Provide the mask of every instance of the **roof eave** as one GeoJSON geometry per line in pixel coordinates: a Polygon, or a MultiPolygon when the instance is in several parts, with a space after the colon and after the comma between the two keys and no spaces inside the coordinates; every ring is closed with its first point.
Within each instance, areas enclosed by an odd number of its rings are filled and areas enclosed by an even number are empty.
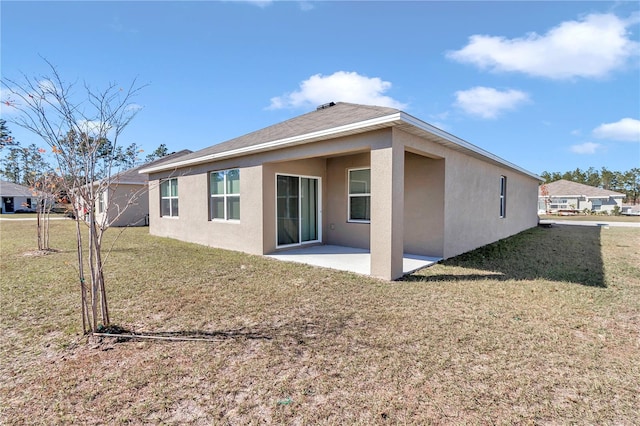
{"type": "Polygon", "coordinates": [[[250,146],[207,155],[201,157],[165,164],[155,167],[141,169],[138,173],[151,173],[174,169],[201,164],[213,161],[272,150],[301,144],[316,140],[335,138],[342,135],[360,133],[375,128],[389,127],[401,121],[401,112],[384,116],[336,127],[309,133],[250,146]]]}
{"type": "Polygon", "coordinates": [[[214,161],[250,154],[288,147],[323,139],[335,138],[344,135],[360,133],[370,130],[391,127],[397,124],[405,123],[443,139],[465,151],[470,152],[485,159],[504,166],[542,182],[545,181],[541,177],[474,145],[412,116],[401,111],[397,113],[323,130],[227,151],[211,154],[196,158],[168,163],[154,167],[144,168],[138,172],[147,174],[203,164],[214,161]]]}
{"type": "Polygon", "coordinates": [[[403,121],[419,129],[435,135],[465,150],[496,163],[502,165],[533,178],[541,182],[545,181],[542,177],[497,156],[458,137],[431,125],[425,122],[405,113],[401,113],[403,121]]]}

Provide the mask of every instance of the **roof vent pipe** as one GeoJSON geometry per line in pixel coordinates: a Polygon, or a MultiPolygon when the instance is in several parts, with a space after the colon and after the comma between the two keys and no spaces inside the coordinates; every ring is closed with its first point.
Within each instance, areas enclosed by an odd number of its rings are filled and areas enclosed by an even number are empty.
{"type": "Polygon", "coordinates": [[[336,105],[336,103],[334,102],[330,102],[321,105],[317,107],[317,111],[329,108],[336,105]]]}

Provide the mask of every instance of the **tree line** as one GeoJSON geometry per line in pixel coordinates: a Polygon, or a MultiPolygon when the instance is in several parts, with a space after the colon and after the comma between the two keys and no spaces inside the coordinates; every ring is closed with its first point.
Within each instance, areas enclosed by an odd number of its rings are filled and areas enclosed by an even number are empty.
{"type": "Polygon", "coordinates": [[[625,202],[636,204],[640,203],[640,167],[633,168],[627,171],[613,171],[603,167],[599,170],[593,167],[583,170],[577,167],[574,171],[560,172],[551,172],[545,171],[540,175],[545,181],[545,183],[550,183],[562,179],[587,185],[622,193],[626,195],[625,202]]]}
{"type": "MultiPolygon", "coordinates": [[[[12,136],[5,120],[0,119],[0,175],[5,180],[25,186],[31,186],[43,175],[55,174],[55,168],[48,161],[46,155],[49,152],[33,143],[24,146],[12,136]]],[[[58,139],[58,146],[64,146],[72,141],[81,140],[86,145],[84,151],[81,146],[74,154],[81,157],[89,147],[96,147],[95,154],[100,165],[108,165],[110,171],[105,168],[96,170],[96,178],[100,179],[117,172],[135,167],[141,164],[147,163],[163,157],[169,154],[166,144],[161,144],[152,152],[144,157],[140,157],[143,151],[139,145],[135,143],[125,146],[116,146],[108,139],[103,137],[97,140],[86,132],[80,135],[76,135],[77,131],[71,130],[58,139]]],[[[79,162],[80,158],[74,161],[79,162]]]]}

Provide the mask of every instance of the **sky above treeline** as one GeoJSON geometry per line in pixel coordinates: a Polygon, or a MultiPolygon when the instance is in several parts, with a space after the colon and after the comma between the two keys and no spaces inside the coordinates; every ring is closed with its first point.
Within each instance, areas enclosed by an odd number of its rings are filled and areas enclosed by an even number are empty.
{"type": "MultiPolygon", "coordinates": [[[[551,2],[319,1],[315,2],[277,1],[116,1],[40,2],[3,0],[0,4],[1,30],[1,71],[3,79],[21,80],[22,74],[39,79],[51,73],[45,60],[51,62],[66,81],[75,82],[80,95],[85,82],[98,90],[113,82],[127,87],[133,80],[144,87],[134,100],[140,111],[119,142],[124,145],[139,144],[148,154],[162,143],[171,151],[190,149],[195,151],[314,110],[320,104],[339,101],[394,107],[535,173],[604,167],[622,172],[640,166],[640,7],[638,2],[551,2]]],[[[0,111],[14,137],[24,145],[45,143],[10,122],[15,111],[3,103],[0,111]]],[[[6,86],[1,93],[3,102],[7,96],[6,86]]]]}

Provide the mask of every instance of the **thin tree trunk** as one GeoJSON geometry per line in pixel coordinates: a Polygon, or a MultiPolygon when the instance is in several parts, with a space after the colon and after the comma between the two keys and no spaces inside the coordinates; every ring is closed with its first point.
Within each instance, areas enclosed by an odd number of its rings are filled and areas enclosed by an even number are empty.
{"type": "Polygon", "coordinates": [[[94,223],[96,237],[94,245],[96,260],[96,266],[97,280],[100,293],[101,307],[103,323],[106,327],[110,323],[104,278],[103,269],[103,264],[101,252],[101,246],[103,230],[98,228],[97,224],[94,223]]]}
{"type": "Polygon", "coordinates": [[[37,234],[38,250],[43,250],[43,244],[42,237],[43,239],[42,230],[42,218],[41,220],[42,212],[42,208],[41,203],[38,203],[37,212],[37,234]]]}
{"type": "Polygon", "coordinates": [[[49,250],[50,248],[49,242],[50,214],[50,210],[45,209],[43,220],[44,221],[43,226],[43,246],[45,250],[49,250]]]}
{"type": "Polygon", "coordinates": [[[99,300],[99,294],[100,294],[97,274],[95,250],[95,229],[93,225],[95,220],[93,211],[91,210],[89,214],[89,257],[90,255],[89,262],[91,273],[91,304],[93,324],[93,331],[97,331],[98,327],[97,321],[98,315],[97,309],[99,300]]]}
{"type": "Polygon", "coordinates": [[[81,303],[83,330],[84,334],[86,334],[91,323],[89,316],[89,309],[87,297],[86,284],[84,274],[84,270],[82,246],[82,233],[78,211],[75,211],[76,215],[75,221],[76,223],[76,232],[78,267],[81,295],[81,303]]]}

